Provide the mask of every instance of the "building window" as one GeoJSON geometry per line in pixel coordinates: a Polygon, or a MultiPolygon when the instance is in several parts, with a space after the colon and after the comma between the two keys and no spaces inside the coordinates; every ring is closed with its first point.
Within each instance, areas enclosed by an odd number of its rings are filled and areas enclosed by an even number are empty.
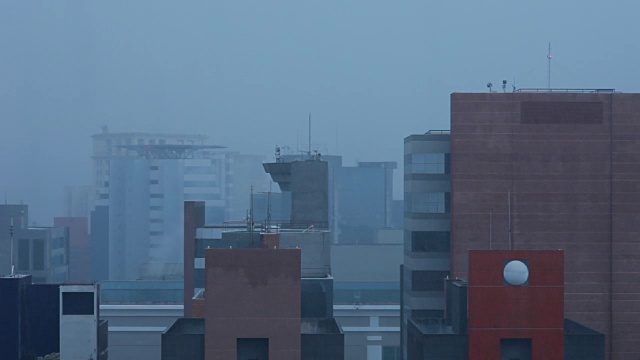
{"type": "Polygon", "coordinates": [[[155,223],[159,224],[163,223],[163,219],[150,219],[150,223],[155,223]]]}
{"type": "Polygon", "coordinates": [[[444,174],[448,173],[449,154],[439,153],[431,153],[427,154],[411,154],[407,160],[409,160],[408,173],[423,174],[444,174]]]}
{"type": "Polygon", "coordinates": [[[45,243],[43,239],[34,239],[33,242],[33,255],[32,262],[33,270],[44,270],[45,266],[45,243]]]}
{"type": "Polygon", "coordinates": [[[449,271],[412,271],[411,276],[411,283],[412,291],[444,291],[444,279],[449,275],[449,271]]]}
{"type": "Polygon", "coordinates": [[[426,193],[409,193],[407,198],[411,199],[407,203],[407,211],[415,213],[448,213],[449,209],[450,193],[446,192],[428,192],[426,193]]]}
{"type": "Polygon", "coordinates": [[[401,349],[400,347],[392,346],[383,346],[382,349],[382,360],[400,360],[401,358],[401,349]]]}
{"type": "Polygon", "coordinates": [[[159,180],[150,180],[150,184],[152,185],[159,184],[159,180]]]}
{"type": "Polygon", "coordinates": [[[150,170],[159,170],[159,166],[155,165],[157,166],[150,166],[150,170]]]}
{"type": "Polygon", "coordinates": [[[160,236],[164,234],[162,231],[150,231],[149,234],[151,236],[160,236]]]}
{"type": "Polygon", "coordinates": [[[160,145],[162,145],[166,144],[166,139],[160,139],[159,142],[160,145]]]}
{"type": "Polygon", "coordinates": [[[62,292],[62,315],[94,315],[94,292],[62,292]]]}
{"type": "Polygon", "coordinates": [[[164,195],[162,194],[150,194],[150,198],[164,198],[164,195]]]}
{"type": "Polygon", "coordinates": [[[18,259],[17,270],[29,270],[30,246],[30,241],[27,239],[20,239],[18,242],[18,259]]]}
{"type": "Polygon", "coordinates": [[[450,232],[446,231],[413,231],[411,234],[411,248],[413,252],[450,252],[450,232]]]}
{"type": "Polygon", "coordinates": [[[163,210],[163,206],[150,206],[150,210],[155,211],[153,210],[158,211],[159,211],[163,210]]]}

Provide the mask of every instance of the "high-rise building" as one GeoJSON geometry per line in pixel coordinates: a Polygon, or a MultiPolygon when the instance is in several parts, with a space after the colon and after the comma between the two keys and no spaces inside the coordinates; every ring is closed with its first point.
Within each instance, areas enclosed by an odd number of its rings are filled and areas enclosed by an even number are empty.
{"type": "MultiPolygon", "coordinates": [[[[450,236],[451,232],[450,205],[451,184],[450,177],[450,131],[430,131],[425,134],[412,135],[404,139],[404,175],[404,241],[405,245],[404,258],[401,274],[401,295],[402,299],[401,312],[402,332],[401,336],[402,342],[406,343],[406,327],[408,319],[413,318],[428,319],[433,322],[443,318],[445,306],[444,297],[444,279],[449,275],[450,265],[450,236]]],[[[406,345],[403,349],[406,353],[406,345]]]]}
{"type": "Polygon", "coordinates": [[[94,135],[94,194],[96,198],[94,211],[101,207],[108,207],[108,216],[101,210],[102,215],[97,223],[92,217],[91,224],[101,225],[108,221],[108,235],[104,225],[92,230],[92,249],[101,247],[95,243],[108,237],[109,257],[108,270],[104,266],[97,269],[102,273],[108,271],[110,279],[114,280],[182,277],[182,205],[184,201],[205,201],[207,222],[214,223],[245,219],[249,207],[251,190],[262,192],[267,190],[267,177],[261,170],[262,157],[221,151],[219,146],[205,145],[206,137],[199,135],[132,133],[110,133],[105,129],[103,133],[94,135]]]}
{"type": "MultiPolygon", "coordinates": [[[[637,280],[640,275],[640,244],[636,240],[640,232],[640,190],[637,186],[640,174],[640,94],[624,94],[609,90],[564,90],[535,89],[506,93],[455,93],[451,95],[450,183],[451,237],[451,278],[466,278],[469,272],[467,251],[471,249],[565,250],[565,317],[583,324],[606,335],[608,359],[636,358],[640,353],[640,330],[630,324],[640,323],[640,284],[637,280]]],[[[424,260],[405,259],[405,269],[414,264],[430,267],[432,250],[428,250],[424,260]]],[[[413,195],[423,190],[411,187],[405,200],[408,206],[420,206],[413,199],[413,195]]],[[[429,211],[434,201],[422,195],[421,200],[429,211]]],[[[424,189],[431,187],[431,180],[425,177],[424,189]]],[[[405,223],[406,227],[412,226],[412,220],[405,223]]]]}

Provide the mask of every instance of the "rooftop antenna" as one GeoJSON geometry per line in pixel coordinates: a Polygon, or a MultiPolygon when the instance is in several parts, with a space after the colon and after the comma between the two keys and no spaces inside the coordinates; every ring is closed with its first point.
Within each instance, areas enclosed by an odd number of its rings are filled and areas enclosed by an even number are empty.
{"type": "Polygon", "coordinates": [[[486,85],[489,90],[490,94],[492,92],[492,88],[493,84],[490,82],[488,82],[487,85],[486,85]]]}
{"type": "Polygon", "coordinates": [[[551,87],[551,60],[553,57],[551,53],[551,44],[549,41],[548,46],[548,52],[547,56],[548,62],[548,88],[550,91],[551,87]]]}
{"type": "Polygon", "coordinates": [[[502,83],[502,88],[504,93],[506,93],[507,80],[503,80],[502,83]]]}
{"type": "Polygon", "coordinates": [[[309,143],[308,146],[308,157],[311,158],[311,114],[309,111],[308,120],[308,139],[309,143]]]}
{"type": "Polygon", "coordinates": [[[14,253],[13,244],[14,246],[13,240],[14,228],[13,221],[13,217],[11,217],[10,221],[10,225],[9,229],[10,233],[10,247],[11,267],[11,276],[14,276],[14,253]]]}
{"type": "Polygon", "coordinates": [[[250,231],[251,233],[253,232],[254,222],[253,203],[253,185],[251,185],[250,190],[250,201],[249,220],[250,231]]]}
{"type": "Polygon", "coordinates": [[[490,210],[489,223],[489,250],[492,250],[492,213],[490,210]]]}
{"type": "Polygon", "coordinates": [[[509,189],[508,192],[508,234],[509,246],[509,250],[513,250],[512,233],[512,229],[511,208],[511,189],[509,189]]]}
{"type": "Polygon", "coordinates": [[[516,79],[514,76],[512,87],[513,92],[515,93],[516,91],[516,79]]]}

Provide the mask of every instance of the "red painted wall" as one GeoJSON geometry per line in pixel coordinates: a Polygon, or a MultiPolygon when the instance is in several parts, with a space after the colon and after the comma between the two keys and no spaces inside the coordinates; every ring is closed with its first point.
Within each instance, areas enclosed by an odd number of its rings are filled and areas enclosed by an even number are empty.
{"type": "Polygon", "coordinates": [[[564,356],[564,252],[560,250],[549,250],[530,251],[522,250],[470,250],[469,255],[469,359],[500,359],[500,339],[505,338],[532,338],[533,360],[562,360],[564,356]],[[528,284],[524,286],[509,286],[505,284],[503,272],[505,263],[511,260],[519,260],[528,262],[529,275],[528,284]]]}

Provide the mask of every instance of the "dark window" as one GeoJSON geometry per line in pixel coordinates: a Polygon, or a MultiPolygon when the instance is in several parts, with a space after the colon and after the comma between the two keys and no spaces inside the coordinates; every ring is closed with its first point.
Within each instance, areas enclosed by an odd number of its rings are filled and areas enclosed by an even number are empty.
{"type": "Polygon", "coordinates": [[[400,360],[401,358],[401,349],[400,347],[392,346],[383,346],[382,349],[382,360],[400,360]]]}
{"type": "Polygon", "coordinates": [[[33,270],[44,270],[45,264],[45,245],[44,240],[40,239],[34,239],[33,242],[33,257],[32,262],[33,270]]]}
{"type": "Polygon", "coordinates": [[[161,231],[151,231],[150,230],[149,235],[154,236],[159,236],[165,234],[161,231]]]}
{"type": "Polygon", "coordinates": [[[237,338],[237,360],[269,360],[269,338],[237,338]]]}
{"type": "Polygon", "coordinates": [[[446,231],[413,231],[411,234],[411,241],[412,251],[417,252],[450,252],[450,232],[446,231]]]}
{"type": "Polygon", "coordinates": [[[150,219],[150,223],[163,223],[163,219],[150,219]]]}
{"type": "Polygon", "coordinates": [[[528,338],[502,338],[501,341],[501,360],[532,360],[532,339],[528,338]]]}
{"type": "Polygon", "coordinates": [[[100,194],[99,197],[101,199],[109,199],[109,194],[100,194]]]}
{"type": "Polygon", "coordinates": [[[411,312],[411,316],[412,318],[423,319],[443,319],[444,317],[444,311],[442,310],[412,310],[411,312]]]}
{"type": "Polygon", "coordinates": [[[444,279],[448,276],[449,272],[447,271],[412,271],[412,291],[444,291],[444,279]]]}
{"type": "Polygon", "coordinates": [[[159,166],[150,166],[150,170],[159,170],[159,166]]]}
{"type": "Polygon", "coordinates": [[[159,184],[159,180],[150,180],[150,184],[159,184]]]}
{"type": "Polygon", "coordinates": [[[408,201],[405,199],[405,207],[406,211],[416,213],[450,213],[450,192],[416,192],[414,193],[409,193],[408,201]]]}
{"type": "Polygon", "coordinates": [[[603,102],[561,102],[545,101],[543,102],[521,102],[521,123],[526,124],[603,124],[603,102]]]}
{"type": "Polygon", "coordinates": [[[29,270],[29,257],[30,257],[29,253],[30,241],[27,239],[20,239],[18,242],[18,259],[17,270],[29,270]]]}
{"type": "Polygon", "coordinates": [[[163,207],[161,206],[150,206],[150,210],[163,210],[163,207]]]}
{"type": "Polygon", "coordinates": [[[204,269],[194,269],[194,287],[197,288],[205,288],[205,273],[204,269]]]}
{"type": "Polygon", "coordinates": [[[62,292],[62,308],[63,306],[62,313],[64,315],[94,315],[94,292],[62,292]]]}

